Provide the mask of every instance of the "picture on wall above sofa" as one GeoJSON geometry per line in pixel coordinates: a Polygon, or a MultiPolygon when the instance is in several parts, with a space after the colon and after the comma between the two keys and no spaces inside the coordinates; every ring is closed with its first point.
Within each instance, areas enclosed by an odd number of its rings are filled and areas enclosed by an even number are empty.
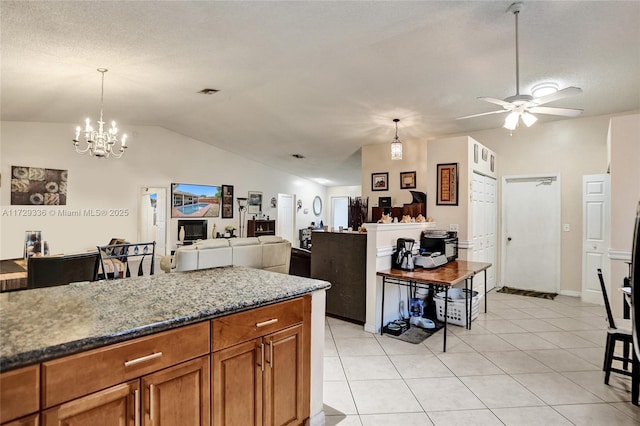
{"type": "Polygon", "coordinates": [[[190,184],[176,183],[172,183],[171,188],[172,205],[171,218],[190,218],[213,217],[220,217],[222,205],[222,192],[220,186],[190,184]]]}

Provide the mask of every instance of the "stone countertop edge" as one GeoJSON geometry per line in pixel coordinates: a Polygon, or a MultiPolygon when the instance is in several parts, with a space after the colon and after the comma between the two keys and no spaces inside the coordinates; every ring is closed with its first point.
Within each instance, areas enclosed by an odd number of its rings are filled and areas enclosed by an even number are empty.
{"type": "Polygon", "coordinates": [[[225,267],[196,271],[165,274],[108,281],[74,283],[68,285],[0,294],[0,371],[6,371],[113,344],[199,322],[288,300],[319,290],[325,290],[332,286],[329,282],[245,267],[225,267]]]}

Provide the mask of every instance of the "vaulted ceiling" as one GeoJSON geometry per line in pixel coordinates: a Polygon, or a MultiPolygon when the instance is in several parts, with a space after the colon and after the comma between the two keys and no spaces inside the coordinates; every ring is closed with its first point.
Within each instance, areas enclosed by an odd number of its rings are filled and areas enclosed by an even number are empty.
{"type": "MultiPolygon", "coordinates": [[[[460,120],[456,117],[494,110],[496,106],[477,100],[480,95],[502,99],[515,94],[515,32],[513,15],[507,11],[511,1],[318,1],[278,2],[220,1],[1,1],[1,120],[80,123],[89,114],[95,118],[99,110],[100,75],[95,68],[109,68],[105,78],[105,118],[117,120],[121,129],[134,125],[156,125],[303,177],[326,179],[328,185],[360,185],[360,146],[391,141],[394,131],[393,118],[399,118],[400,140],[423,140],[449,134],[501,127],[503,114],[460,120]],[[220,90],[214,95],[197,94],[204,87],[220,90]]],[[[527,1],[520,15],[520,85],[525,94],[537,83],[549,81],[583,88],[583,94],[548,105],[584,109],[583,117],[640,109],[640,1],[527,1]]],[[[69,140],[59,140],[59,148],[69,147],[69,140]]],[[[563,119],[540,115],[540,121],[563,119]]],[[[135,135],[128,140],[135,150],[135,135]]]]}

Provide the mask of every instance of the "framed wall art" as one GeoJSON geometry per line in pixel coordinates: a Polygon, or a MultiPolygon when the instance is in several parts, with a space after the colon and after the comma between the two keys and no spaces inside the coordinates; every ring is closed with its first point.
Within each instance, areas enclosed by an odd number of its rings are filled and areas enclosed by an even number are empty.
{"type": "Polygon", "coordinates": [[[11,205],[67,205],[67,170],[50,169],[35,167],[11,166],[11,205]]]}
{"type": "Polygon", "coordinates": [[[222,218],[233,218],[233,203],[234,187],[231,185],[222,185],[222,218]]]}
{"type": "Polygon", "coordinates": [[[445,163],[443,164],[437,164],[437,194],[436,205],[445,205],[458,206],[458,163],[445,163]]]}
{"type": "Polygon", "coordinates": [[[248,211],[247,209],[248,214],[259,214],[262,210],[262,192],[250,191],[248,193],[248,211]]]}
{"type": "Polygon", "coordinates": [[[377,173],[372,173],[371,182],[372,180],[372,191],[388,191],[388,172],[379,172],[377,173]]]}
{"type": "Polygon", "coordinates": [[[415,171],[412,171],[408,172],[401,172],[400,175],[400,189],[415,189],[416,187],[416,173],[415,171]]]}

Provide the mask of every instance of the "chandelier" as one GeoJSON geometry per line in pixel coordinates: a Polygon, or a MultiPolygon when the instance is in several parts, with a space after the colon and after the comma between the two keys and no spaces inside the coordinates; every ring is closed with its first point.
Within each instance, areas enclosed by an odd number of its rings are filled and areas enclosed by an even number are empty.
{"type": "Polygon", "coordinates": [[[397,118],[393,120],[395,123],[396,128],[395,137],[391,144],[391,159],[394,160],[402,160],[402,142],[399,140],[397,132],[398,132],[398,122],[401,121],[397,118]]]}
{"type": "Polygon", "coordinates": [[[97,131],[93,129],[89,118],[86,119],[84,132],[80,126],[77,127],[73,143],[77,152],[81,154],[88,153],[92,156],[103,158],[108,158],[112,156],[115,158],[121,158],[127,147],[126,142],[127,135],[123,134],[120,142],[120,146],[116,151],[115,145],[118,141],[118,129],[114,120],[111,122],[111,126],[106,133],[104,130],[103,112],[104,82],[104,74],[109,70],[105,68],[99,68],[96,70],[102,74],[101,99],[100,118],[98,122],[99,127],[97,131]],[[83,135],[86,146],[84,149],[79,148],[81,132],[83,135]]]}

